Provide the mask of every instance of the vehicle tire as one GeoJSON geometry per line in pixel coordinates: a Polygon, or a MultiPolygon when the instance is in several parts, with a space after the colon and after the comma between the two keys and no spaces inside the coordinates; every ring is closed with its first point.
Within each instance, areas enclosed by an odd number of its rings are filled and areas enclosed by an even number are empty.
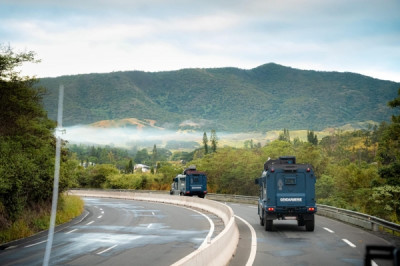
{"type": "Polygon", "coordinates": [[[305,224],[305,220],[301,218],[297,220],[298,227],[299,226],[304,226],[305,224]]]}
{"type": "Polygon", "coordinates": [[[179,192],[181,193],[178,195],[183,196],[183,192],[179,192]]]}
{"type": "Polygon", "coordinates": [[[203,194],[199,194],[198,197],[200,198],[204,198],[206,196],[203,194]]]}
{"type": "Polygon", "coordinates": [[[315,225],[315,220],[314,215],[312,215],[312,219],[311,220],[307,220],[305,221],[306,231],[314,231],[315,225]]]}
{"type": "Polygon", "coordinates": [[[264,219],[265,215],[263,210],[260,217],[260,225],[263,226],[264,226],[264,219]]]}
{"type": "Polygon", "coordinates": [[[265,231],[272,231],[273,224],[273,220],[265,220],[265,231]]]}

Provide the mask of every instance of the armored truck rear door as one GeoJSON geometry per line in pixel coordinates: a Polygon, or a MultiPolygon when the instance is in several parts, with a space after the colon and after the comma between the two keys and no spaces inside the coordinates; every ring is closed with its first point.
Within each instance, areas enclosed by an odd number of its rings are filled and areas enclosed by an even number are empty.
{"type": "Polygon", "coordinates": [[[277,206],[284,207],[286,206],[291,207],[291,206],[296,207],[305,206],[306,178],[304,172],[288,172],[280,171],[276,173],[276,202],[277,206]]]}

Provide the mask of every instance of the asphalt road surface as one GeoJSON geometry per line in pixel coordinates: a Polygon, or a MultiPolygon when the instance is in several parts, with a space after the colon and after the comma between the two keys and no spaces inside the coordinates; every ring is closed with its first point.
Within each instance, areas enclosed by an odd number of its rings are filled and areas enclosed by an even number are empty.
{"type": "MultiPolygon", "coordinates": [[[[240,240],[237,252],[230,264],[232,266],[246,265],[249,261],[252,247],[256,248],[254,260],[250,260],[255,266],[262,265],[294,265],[298,266],[307,265],[321,265],[325,266],[334,265],[364,265],[364,260],[365,246],[373,244],[380,245],[388,245],[393,244],[388,241],[372,233],[356,227],[334,220],[316,215],[316,224],[314,232],[307,232],[304,227],[297,227],[297,220],[274,220],[273,231],[267,232],[260,224],[257,212],[257,205],[251,205],[227,203],[234,211],[240,234],[240,240]],[[254,240],[256,247],[252,244],[252,237],[250,227],[254,228],[256,240],[254,240]],[[250,225],[246,225],[240,218],[244,219],[250,225]]],[[[393,265],[392,262],[384,261],[375,261],[373,265],[393,265]]]]}
{"type": "MultiPolygon", "coordinates": [[[[53,245],[49,265],[170,265],[194,251],[203,244],[212,227],[209,220],[201,213],[184,208],[171,205],[138,201],[115,199],[91,198],[85,198],[85,204],[86,216],[78,223],[60,230],[54,234],[53,245]]],[[[42,265],[46,246],[47,235],[27,239],[12,246],[0,251],[0,265],[42,265]]]]}

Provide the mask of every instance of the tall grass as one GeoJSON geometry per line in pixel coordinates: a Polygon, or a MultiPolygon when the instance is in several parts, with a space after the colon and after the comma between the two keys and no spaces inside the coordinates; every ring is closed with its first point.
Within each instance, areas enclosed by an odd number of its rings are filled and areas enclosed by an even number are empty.
{"type": "MultiPolygon", "coordinates": [[[[41,231],[48,229],[50,222],[51,202],[42,202],[33,204],[23,212],[23,215],[13,223],[9,222],[7,226],[0,227],[0,243],[6,243],[18,239],[30,236],[41,231]]],[[[60,195],[58,203],[56,222],[57,225],[65,223],[78,216],[83,212],[84,206],[83,200],[77,196],[60,195]]]]}

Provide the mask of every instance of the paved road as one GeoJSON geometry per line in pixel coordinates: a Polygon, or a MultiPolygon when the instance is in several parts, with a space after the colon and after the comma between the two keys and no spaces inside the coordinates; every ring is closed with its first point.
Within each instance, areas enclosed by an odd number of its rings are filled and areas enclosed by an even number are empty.
{"type": "MultiPolygon", "coordinates": [[[[274,227],[272,232],[267,232],[259,223],[256,205],[235,204],[227,203],[233,210],[236,216],[244,219],[254,228],[257,240],[256,245],[257,250],[253,265],[300,265],[358,265],[362,266],[364,262],[364,258],[365,246],[370,244],[385,245],[391,244],[389,242],[373,234],[362,229],[320,216],[316,216],[316,225],[314,233],[305,231],[304,227],[298,227],[296,220],[274,221],[274,227]]],[[[234,266],[245,265],[250,255],[251,247],[251,231],[249,227],[239,219],[236,219],[240,233],[240,237],[239,248],[236,255],[229,265],[234,266]]],[[[377,265],[393,265],[380,261],[376,261],[377,265]]]]}
{"type": "MultiPolygon", "coordinates": [[[[88,214],[80,223],[61,230],[54,235],[53,248],[51,254],[50,265],[170,265],[197,249],[203,243],[211,228],[209,220],[201,214],[192,210],[171,205],[137,201],[116,199],[85,198],[85,208],[88,214]]],[[[42,265],[47,236],[40,238],[31,238],[15,247],[10,249],[0,251],[0,265],[42,265]]]]}

